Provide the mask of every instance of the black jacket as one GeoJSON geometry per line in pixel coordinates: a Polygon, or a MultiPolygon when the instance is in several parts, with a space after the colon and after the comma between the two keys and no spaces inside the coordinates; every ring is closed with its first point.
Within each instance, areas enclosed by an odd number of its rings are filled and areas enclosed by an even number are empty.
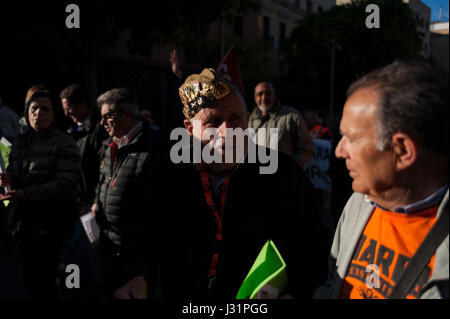
{"type": "Polygon", "coordinates": [[[159,137],[149,126],[145,121],[143,127],[128,144],[117,150],[113,168],[111,165],[111,149],[107,146],[111,142],[111,138],[103,142],[106,148],[100,163],[100,178],[96,193],[96,202],[99,207],[96,219],[104,237],[124,259],[129,261],[127,267],[131,273],[137,268],[142,269],[137,257],[147,253],[138,248],[144,242],[143,237],[147,235],[148,229],[146,228],[149,224],[148,220],[153,213],[154,199],[152,195],[152,181],[156,173],[158,162],[159,137]]]}
{"type": "MultiPolygon", "coordinates": [[[[267,240],[272,239],[286,262],[289,281],[288,292],[297,297],[310,298],[316,288],[326,277],[328,251],[320,224],[313,186],[295,161],[286,155],[279,152],[277,172],[270,175],[261,175],[259,169],[264,164],[244,162],[235,170],[230,180],[223,218],[223,240],[219,260],[216,280],[212,290],[208,291],[208,272],[211,260],[217,225],[216,221],[206,202],[199,172],[193,164],[172,164],[160,183],[165,182],[158,196],[160,201],[158,214],[153,215],[161,219],[154,221],[152,231],[153,237],[152,262],[153,268],[157,264],[160,268],[160,283],[163,298],[211,297],[216,298],[235,298],[242,283],[261,249],[267,240]],[[157,247],[161,257],[156,258],[154,252],[157,247]]],[[[154,284],[150,277],[150,287],[154,284]]]]}
{"type": "Polygon", "coordinates": [[[84,215],[94,202],[95,194],[95,190],[99,180],[99,169],[100,159],[104,150],[103,141],[109,137],[106,132],[99,122],[99,116],[97,112],[94,112],[83,127],[79,128],[75,125],[70,127],[67,131],[75,140],[80,152],[82,169],[81,179],[77,186],[78,204],[80,207],[80,215],[84,215]]]}
{"type": "Polygon", "coordinates": [[[24,233],[30,233],[43,232],[67,236],[72,236],[76,215],[78,211],[74,195],[77,183],[80,177],[80,171],[81,165],[79,152],[73,139],[56,128],[51,128],[39,135],[30,129],[18,136],[17,140],[12,149],[10,156],[10,163],[8,170],[13,176],[12,189],[24,189],[24,199],[13,203],[14,226],[20,225],[20,230],[24,233]]]}

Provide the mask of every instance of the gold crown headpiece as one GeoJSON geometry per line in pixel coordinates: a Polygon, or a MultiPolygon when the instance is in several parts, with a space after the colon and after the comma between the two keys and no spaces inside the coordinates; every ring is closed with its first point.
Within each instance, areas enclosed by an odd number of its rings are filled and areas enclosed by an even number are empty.
{"type": "Polygon", "coordinates": [[[229,81],[210,68],[208,68],[203,70],[200,74],[196,74],[190,75],[179,89],[179,93],[183,106],[183,113],[186,119],[191,119],[197,112],[206,107],[213,102],[221,99],[231,93],[234,87],[229,81]]]}

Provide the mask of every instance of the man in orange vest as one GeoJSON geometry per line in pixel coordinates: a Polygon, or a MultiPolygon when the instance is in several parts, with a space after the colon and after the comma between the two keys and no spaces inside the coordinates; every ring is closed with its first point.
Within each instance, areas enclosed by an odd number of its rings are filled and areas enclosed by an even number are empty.
{"type": "Polygon", "coordinates": [[[448,81],[426,64],[410,62],[396,62],[376,70],[364,76],[351,85],[347,93],[348,98],[344,106],[340,127],[342,137],[335,151],[337,157],[344,160],[351,176],[354,193],[348,201],[338,224],[331,251],[329,279],[326,284],[317,290],[316,297],[323,298],[368,299],[439,298],[448,299],[449,281],[448,161],[449,157],[449,102],[448,81]]]}

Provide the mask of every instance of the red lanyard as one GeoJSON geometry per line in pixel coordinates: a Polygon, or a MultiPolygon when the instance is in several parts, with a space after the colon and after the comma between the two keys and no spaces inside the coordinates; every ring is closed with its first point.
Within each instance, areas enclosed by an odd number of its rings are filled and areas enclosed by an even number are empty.
{"type": "MultiPolygon", "coordinates": [[[[109,145],[111,149],[111,175],[113,171],[114,173],[114,163],[118,146],[113,140],[109,145]]],[[[113,189],[116,178],[114,178],[114,179],[111,183],[111,189],[113,189]]]]}
{"type": "MultiPolygon", "coordinates": [[[[202,165],[200,165],[200,173],[202,184],[204,191],[205,198],[208,205],[214,215],[216,219],[218,224],[216,236],[216,247],[218,242],[222,242],[222,220],[225,204],[225,202],[228,190],[228,185],[230,180],[231,174],[227,175],[224,181],[221,186],[222,190],[220,196],[220,211],[217,210],[213,200],[210,181],[209,182],[208,174],[202,165]]],[[[212,260],[210,266],[209,274],[210,278],[210,286],[216,274],[216,271],[219,254],[216,250],[213,255],[212,260]]]]}
{"type": "Polygon", "coordinates": [[[113,169],[115,157],[118,146],[113,140],[109,145],[111,149],[110,152],[111,150],[111,170],[113,169]]]}
{"type": "Polygon", "coordinates": [[[200,174],[204,191],[205,198],[207,203],[209,207],[213,213],[218,223],[216,238],[218,241],[222,241],[222,219],[228,188],[228,186],[231,175],[226,176],[224,181],[221,186],[222,190],[221,189],[220,202],[220,211],[217,210],[214,203],[212,195],[211,186],[208,176],[208,173],[204,169],[200,169],[200,174]]]}

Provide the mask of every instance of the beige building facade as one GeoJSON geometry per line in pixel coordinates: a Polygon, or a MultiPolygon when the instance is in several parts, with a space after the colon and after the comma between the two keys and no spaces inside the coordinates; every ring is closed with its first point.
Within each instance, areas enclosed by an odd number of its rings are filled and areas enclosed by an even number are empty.
{"type": "MultiPolygon", "coordinates": [[[[335,0],[261,0],[259,6],[259,10],[247,13],[246,15],[236,15],[230,24],[223,23],[223,37],[221,31],[221,26],[218,22],[211,24],[206,32],[210,39],[217,41],[219,44],[222,37],[224,42],[232,42],[235,36],[250,42],[259,41],[266,41],[272,44],[273,48],[272,61],[271,65],[269,66],[271,74],[278,74],[279,70],[279,63],[283,58],[281,54],[283,43],[291,34],[292,30],[296,27],[298,20],[303,18],[309,13],[319,13],[329,9],[335,5],[335,0]]],[[[170,49],[176,46],[170,44],[163,47],[152,49],[152,60],[161,63],[167,63],[170,49]]],[[[190,64],[181,57],[181,64],[190,64]]],[[[224,55],[229,48],[224,45],[223,50],[224,55]]]]}

